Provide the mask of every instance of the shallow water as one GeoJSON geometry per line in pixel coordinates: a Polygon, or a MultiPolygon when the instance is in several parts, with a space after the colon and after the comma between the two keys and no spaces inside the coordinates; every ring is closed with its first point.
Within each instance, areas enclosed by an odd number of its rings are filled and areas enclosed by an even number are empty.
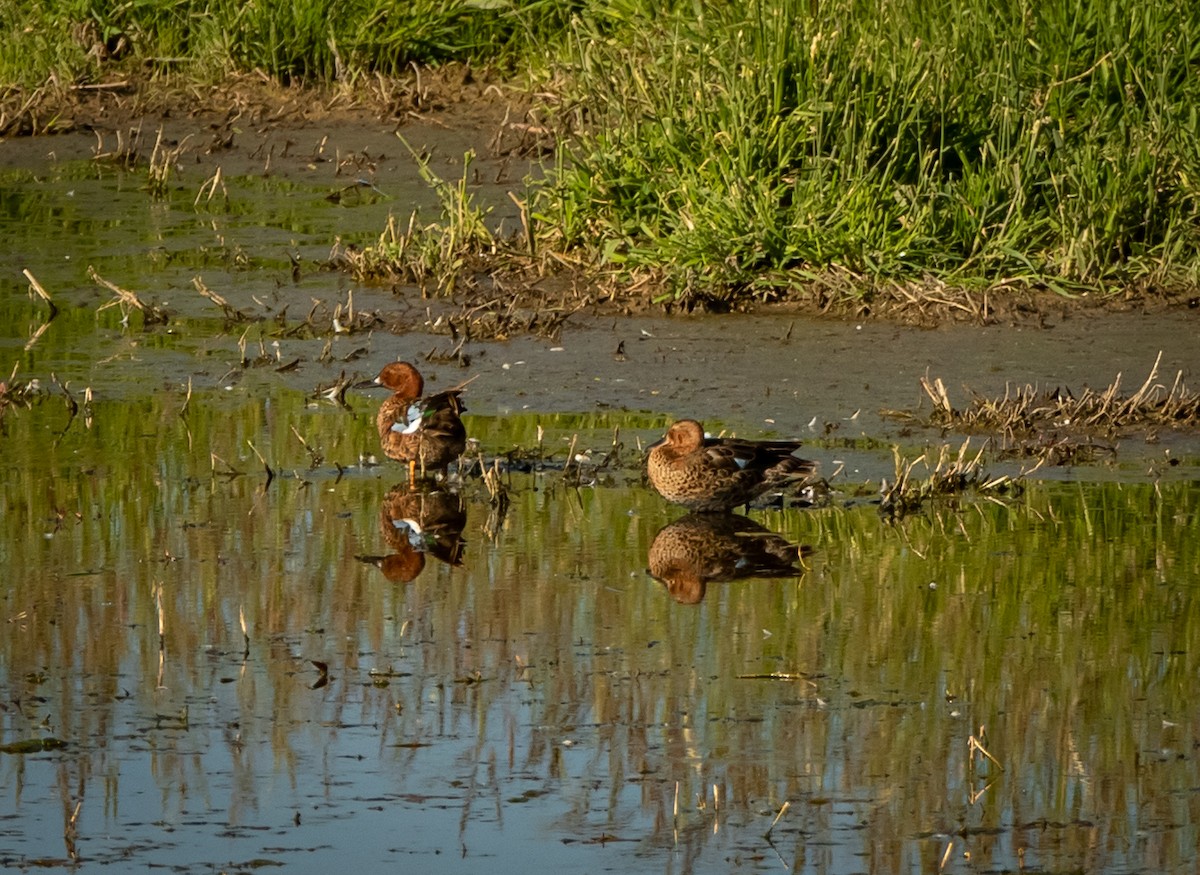
{"type": "MultiPolygon", "coordinates": [[[[501,515],[478,477],[411,501],[398,466],[373,464],[373,398],[352,390],[347,409],[311,396],[343,370],[368,375],[396,354],[414,357],[449,340],[428,335],[287,336],[256,322],[246,344],[275,362],[241,367],[240,334],[188,286],[196,272],[238,305],[308,312],[311,296],[343,301],[350,284],[334,273],[290,279],[290,235],[313,251],[350,221],[314,189],[236,184],[244,220],[219,226],[184,203],[149,208],[133,177],[70,166],[7,182],[4,234],[62,309],[44,333],[46,305],[27,299],[19,270],[0,281],[4,355],[48,390],[31,408],[9,407],[0,419],[4,635],[0,636],[0,744],[52,739],[63,747],[0,754],[0,859],[7,865],[165,866],[180,871],[416,866],[424,870],[568,871],[1028,872],[1191,872],[1200,864],[1197,699],[1200,692],[1200,478],[1191,436],[1124,445],[1113,464],[1058,472],[1001,501],[975,500],[889,524],[852,487],[891,472],[890,442],[912,449],[929,439],[883,423],[876,407],[915,404],[913,349],[946,349],[941,366],[969,378],[1096,380],[1166,350],[1164,368],[1191,366],[1187,323],[1155,322],[1140,343],[1077,353],[1070,370],[1043,355],[1045,333],[904,333],[889,326],[648,320],[592,324],[553,340],[471,345],[472,368],[430,367],[435,386],[472,376],[469,428],[487,459],[539,446],[551,465],[504,475],[512,505],[501,515]],[[641,484],[637,458],[673,416],[696,411],[739,430],[808,434],[827,472],[847,460],[832,507],[750,511],[753,522],[810,552],[802,568],[735,580],[654,579],[682,516],[641,484]],[[166,327],[124,323],[79,264],[176,309],[166,327]],[[767,391],[731,392],[729,374],[763,371],[752,347],[766,348],[779,368],[767,391]],[[444,519],[422,553],[394,521],[423,509],[444,519]],[[313,215],[273,227],[284,192],[313,215]],[[106,227],[102,204],[126,193],[131,218],[106,227]],[[815,337],[838,363],[824,372],[809,353],[815,337]],[[81,409],[73,418],[50,373],[66,384],[81,409]],[[873,366],[858,344],[900,356],[873,366]]],[[[721,557],[701,557],[718,577],[735,574],[721,557]]],[[[1130,329],[1105,322],[1085,330],[1104,338],[1130,329]]]]}

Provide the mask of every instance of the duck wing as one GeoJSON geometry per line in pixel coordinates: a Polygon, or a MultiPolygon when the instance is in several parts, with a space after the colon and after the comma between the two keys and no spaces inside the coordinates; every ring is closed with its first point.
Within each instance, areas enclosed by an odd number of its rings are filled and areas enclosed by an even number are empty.
{"type": "MultiPolygon", "coordinates": [[[[792,454],[801,446],[799,441],[755,441],[735,439],[708,439],[705,443],[705,454],[710,463],[721,470],[734,471],[765,471],[793,458],[792,454]]],[[[794,458],[795,463],[804,463],[802,459],[794,458]]]]}
{"type": "Polygon", "coordinates": [[[463,429],[457,417],[465,408],[461,400],[461,390],[454,389],[418,399],[410,404],[402,417],[398,416],[391,427],[392,431],[402,434],[412,434],[420,430],[428,434],[456,434],[463,429]]]}

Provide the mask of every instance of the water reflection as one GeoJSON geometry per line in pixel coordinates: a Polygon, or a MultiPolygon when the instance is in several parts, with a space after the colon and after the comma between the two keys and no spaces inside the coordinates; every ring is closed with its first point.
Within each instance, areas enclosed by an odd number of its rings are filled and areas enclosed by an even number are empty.
{"type": "Polygon", "coordinates": [[[672,598],[680,604],[699,604],[704,598],[708,582],[758,578],[801,577],[804,573],[802,558],[811,552],[811,548],[797,546],[753,520],[742,515],[719,513],[691,513],[661,528],[656,535],[648,551],[648,567],[650,575],[663,584],[672,598]]]}
{"type": "Polygon", "coordinates": [[[452,567],[461,567],[464,548],[463,531],[467,521],[466,505],[459,494],[436,487],[423,488],[421,484],[402,483],[395,486],[385,495],[380,505],[379,528],[385,543],[393,552],[383,556],[357,556],[359,560],[376,566],[390,582],[410,583],[424,570],[428,555],[452,567]]]}
{"type": "MultiPolygon", "coordinates": [[[[0,755],[0,858],[31,868],[73,858],[186,872],[282,865],[290,872],[325,872],[350,858],[371,869],[524,871],[531,851],[558,873],[649,870],[699,873],[778,870],[808,873],[946,871],[1195,872],[1200,833],[1195,703],[1200,695],[1200,498],[1198,484],[1032,484],[1017,501],[973,504],[888,525],[867,505],[682,519],[631,472],[586,489],[551,471],[510,475],[511,512],[494,524],[479,480],[422,492],[394,485],[398,467],[355,463],[375,443],[371,410],[312,405],[299,392],[197,392],[185,418],[180,394],[96,403],[93,429],[74,425],[56,442],[67,414],[59,397],[6,413],[1,515],[0,745],[35,739],[52,747],[0,755]],[[406,586],[379,585],[381,568],[352,560],[367,553],[425,565],[406,586]],[[702,610],[681,609],[645,578],[647,566],[691,600],[704,596],[702,610]],[[703,586],[758,571],[780,578],[767,585],[703,586]],[[968,745],[977,736],[1004,770],[968,745]],[[281,473],[268,485],[258,453],[281,473]],[[817,548],[806,564],[796,543],[817,548]]],[[[491,454],[535,440],[537,419],[512,415],[471,422],[491,454]]],[[[599,415],[561,428],[586,435],[654,430],[599,415]]]]}

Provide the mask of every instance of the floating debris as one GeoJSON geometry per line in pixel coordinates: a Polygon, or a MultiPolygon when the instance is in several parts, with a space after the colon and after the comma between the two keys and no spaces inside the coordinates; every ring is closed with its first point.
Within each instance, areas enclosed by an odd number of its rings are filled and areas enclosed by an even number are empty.
{"type": "Polygon", "coordinates": [[[136,310],[142,314],[146,324],[167,323],[169,319],[169,314],[167,310],[156,305],[144,303],[135,292],[120,287],[99,275],[93,266],[88,266],[88,274],[92,281],[110,290],[115,295],[114,299],[103,304],[97,310],[102,311],[114,306],[120,307],[122,314],[122,323],[127,323],[132,310],[136,310]]]}

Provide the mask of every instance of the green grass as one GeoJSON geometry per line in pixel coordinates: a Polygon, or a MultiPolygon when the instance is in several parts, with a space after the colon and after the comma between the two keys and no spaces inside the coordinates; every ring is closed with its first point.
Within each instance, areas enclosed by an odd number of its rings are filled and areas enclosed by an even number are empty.
{"type": "Polygon", "coordinates": [[[1090,0],[1008,5],[981,0],[807,3],[753,0],[744,4],[682,4],[677,14],[655,15],[631,5],[581,21],[575,32],[567,89],[590,113],[579,138],[569,144],[542,211],[564,244],[592,250],[600,261],[664,270],[675,295],[768,292],[839,270],[871,283],[935,279],[973,285],[1020,283],[1066,290],[1119,284],[1168,285],[1195,283],[1200,77],[1200,9],[1183,2],[1127,6],[1090,0]]]}
{"type": "Polygon", "coordinates": [[[351,80],[365,74],[397,75],[414,63],[428,64],[453,59],[507,64],[562,11],[557,4],[487,0],[296,0],[289,2],[244,3],[239,0],[134,0],[119,4],[70,0],[33,4],[19,0],[0,0],[0,82],[34,88],[53,78],[62,83],[91,82],[122,63],[135,67],[143,63],[200,76],[258,69],[286,83],[296,80],[319,84],[336,79],[351,80]]]}
{"type": "Polygon", "coordinates": [[[0,81],[9,83],[8,100],[46,84],[101,82],[112,69],[160,69],[200,78],[258,69],[283,82],[323,83],[402,74],[412,64],[464,59],[514,73],[535,71],[539,90],[555,93],[563,135],[557,160],[533,201],[530,216],[538,251],[564,253],[601,271],[658,276],[665,297],[692,301],[834,293],[855,298],[889,287],[1043,288],[1067,294],[1090,290],[1193,291],[1200,275],[1200,7],[1181,1],[1131,5],[1102,0],[896,2],[751,0],[744,3],[557,0],[433,2],[294,0],[289,4],[209,2],[98,4],[70,0],[38,6],[0,0],[0,81]]]}

